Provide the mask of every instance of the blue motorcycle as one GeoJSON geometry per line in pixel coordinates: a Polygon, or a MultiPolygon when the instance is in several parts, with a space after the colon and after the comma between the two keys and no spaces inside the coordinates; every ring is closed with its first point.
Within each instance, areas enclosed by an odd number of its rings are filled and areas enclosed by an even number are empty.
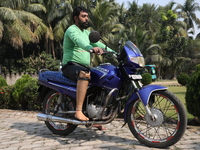
{"type": "MultiPolygon", "coordinates": [[[[61,71],[52,71],[45,69],[40,70],[39,74],[40,92],[39,98],[43,103],[43,113],[38,114],[38,121],[44,121],[49,130],[56,134],[63,135],[68,135],[76,129],[78,125],[86,125],[87,128],[97,124],[107,124],[113,121],[119,113],[123,112],[125,124],[127,123],[130,130],[134,136],[136,138],[142,143],[148,146],[160,148],[167,147],[174,144],[180,140],[184,133],[187,125],[187,119],[185,110],[183,105],[177,97],[169,91],[168,92],[167,87],[156,85],[149,85],[143,86],[140,82],[142,78],[139,74],[140,70],[145,67],[144,57],[135,44],[130,41],[127,41],[120,52],[117,55],[112,52],[105,52],[104,55],[112,55],[118,62],[117,66],[107,63],[100,64],[99,66],[91,68],[91,79],[84,102],[83,111],[86,116],[91,120],[87,121],[81,121],[74,118],[76,103],[76,83],[64,77],[61,71]]],[[[99,32],[94,31],[89,35],[90,41],[94,43],[101,39],[99,32]]]]}

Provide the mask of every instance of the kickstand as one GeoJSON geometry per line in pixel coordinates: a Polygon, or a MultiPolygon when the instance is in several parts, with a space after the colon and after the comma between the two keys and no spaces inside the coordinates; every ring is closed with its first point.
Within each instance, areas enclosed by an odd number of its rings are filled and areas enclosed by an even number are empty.
{"type": "Polygon", "coordinates": [[[122,128],[126,125],[126,121],[122,126],[121,128],[122,128]]]}

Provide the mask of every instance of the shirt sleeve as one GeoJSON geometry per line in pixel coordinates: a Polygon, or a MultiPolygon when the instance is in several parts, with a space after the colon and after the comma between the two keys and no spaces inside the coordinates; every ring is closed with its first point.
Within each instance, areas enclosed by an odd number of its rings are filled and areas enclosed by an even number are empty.
{"type": "Polygon", "coordinates": [[[84,50],[88,51],[94,47],[91,45],[90,45],[89,39],[81,36],[79,31],[78,30],[74,28],[70,28],[67,32],[68,37],[73,41],[75,45],[76,45],[84,50]]]}

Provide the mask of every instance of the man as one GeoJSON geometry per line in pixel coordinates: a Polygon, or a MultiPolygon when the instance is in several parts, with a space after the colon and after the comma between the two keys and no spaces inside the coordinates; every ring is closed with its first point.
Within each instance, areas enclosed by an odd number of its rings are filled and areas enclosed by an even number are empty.
{"type": "MultiPolygon", "coordinates": [[[[90,64],[90,52],[88,52],[92,49],[94,53],[98,54],[102,54],[103,52],[102,48],[106,48],[104,44],[100,42],[95,43],[91,43],[89,40],[89,33],[91,33],[87,30],[89,23],[89,18],[87,9],[83,7],[79,6],[74,9],[72,16],[75,25],[71,25],[66,31],[64,36],[63,47],[64,52],[63,57],[63,64],[65,64],[62,69],[63,73],[64,76],[76,82],[77,82],[76,101],[76,110],[75,117],[79,120],[83,121],[87,121],[90,119],[84,115],[82,111],[82,108],[90,79],[90,72],[89,68],[90,64]]],[[[108,49],[109,51],[113,51],[109,48],[108,49]]]]}

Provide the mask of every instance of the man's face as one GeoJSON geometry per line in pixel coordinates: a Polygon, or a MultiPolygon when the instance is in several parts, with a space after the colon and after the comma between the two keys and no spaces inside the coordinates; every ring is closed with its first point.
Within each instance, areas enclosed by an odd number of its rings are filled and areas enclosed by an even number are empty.
{"type": "Polygon", "coordinates": [[[76,24],[80,27],[79,28],[83,29],[87,29],[89,27],[89,23],[88,20],[89,22],[88,13],[81,11],[79,15],[76,20],[76,24]]]}

